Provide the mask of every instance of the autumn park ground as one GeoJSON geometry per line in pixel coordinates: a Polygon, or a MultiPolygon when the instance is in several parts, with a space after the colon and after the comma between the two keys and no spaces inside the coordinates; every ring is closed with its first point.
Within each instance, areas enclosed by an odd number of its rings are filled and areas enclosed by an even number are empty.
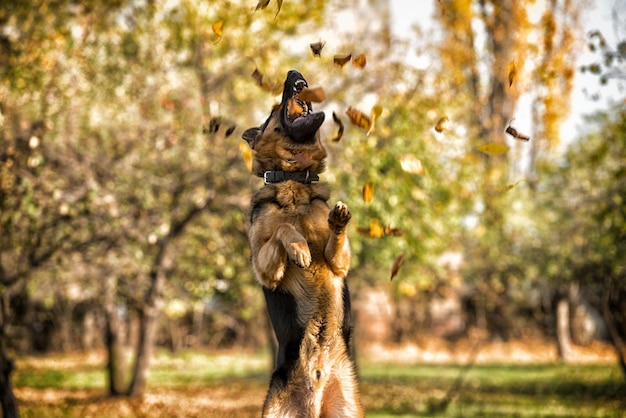
{"type": "MultiPolygon", "coordinates": [[[[436,339],[399,347],[370,346],[358,354],[362,398],[367,417],[405,417],[428,416],[475,417],[626,417],[626,385],[609,347],[599,343],[586,347],[576,347],[567,362],[557,361],[554,346],[543,342],[476,343],[460,342],[453,345],[436,339]]],[[[197,350],[175,353],[158,351],[152,364],[148,387],[144,399],[108,398],[105,389],[104,351],[40,356],[18,357],[14,383],[22,417],[112,417],[259,417],[267,385],[271,360],[268,353],[243,351],[211,352],[197,350]]]]}

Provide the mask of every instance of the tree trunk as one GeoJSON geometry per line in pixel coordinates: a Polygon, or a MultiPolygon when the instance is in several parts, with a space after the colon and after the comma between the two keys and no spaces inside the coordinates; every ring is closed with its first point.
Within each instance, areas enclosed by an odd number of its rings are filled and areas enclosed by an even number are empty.
{"type": "MultiPolygon", "coordinates": [[[[611,308],[612,299],[615,297],[619,298],[619,290],[615,288],[616,286],[612,279],[608,279],[605,287],[605,291],[602,306],[603,317],[608,330],[611,342],[618,358],[618,362],[622,371],[625,382],[626,380],[626,344],[624,341],[616,323],[615,316],[611,308]]],[[[617,301],[619,306],[619,300],[617,301]]]]}
{"type": "Polygon", "coordinates": [[[7,313],[5,310],[8,305],[8,300],[6,292],[0,296],[0,403],[4,418],[17,418],[18,414],[17,403],[12,390],[11,379],[11,374],[14,369],[14,362],[6,353],[6,344],[5,325],[7,318],[7,313]]]}
{"type": "Polygon", "coordinates": [[[12,390],[11,379],[11,374],[14,369],[14,361],[5,355],[4,348],[4,342],[0,340],[0,402],[2,409],[4,418],[17,418],[18,416],[17,403],[12,390]]]}
{"type": "Polygon", "coordinates": [[[206,200],[199,205],[191,206],[180,219],[171,223],[170,232],[159,241],[156,254],[149,275],[150,284],[139,312],[139,331],[137,348],[132,378],[128,391],[128,396],[135,397],[142,397],[145,391],[150,362],[154,345],[159,316],[164,302],[163,291],[165,284],[165,279],[163,263],[169,243],[183,232],[185,226],[206,208],[212,200],[212,196],[208,196],[206,200]]]}
{"type": "Polygon", "coordinates": [[[150,362],[152,355],[158,321],[158,316],[161,310],[163,303],[163,290],[165,278],[160,269],[154,269],[150,274],[151,283],[152,285],[147,295],[140,313],[138,343],[135,362],[131,384],[128,390],[128,395],[132,397],[142,397],[145,391],[150,362]]]}
{"type": "Polygon", "coordinates": [[[559,359],[566,360],[570,357],[571,350],[570,325],[570,307],[568,298],[565,296],[559,296],[556,301],[556,318],[557,350],[559,359]]]}
{"type": "Polygon", "coordinates": [[[118,396],[124,394],[125,390],[124,386],[125,382],[125,363],[123,349],[123,345],[121,339],[121,320],[118,313],[116,300],[117,278],[112,275],[105,279],[104,306],[105,324],[105,341],[108,358],[107,367],[108,377],[109,395],[114,396],[118,396]]]}

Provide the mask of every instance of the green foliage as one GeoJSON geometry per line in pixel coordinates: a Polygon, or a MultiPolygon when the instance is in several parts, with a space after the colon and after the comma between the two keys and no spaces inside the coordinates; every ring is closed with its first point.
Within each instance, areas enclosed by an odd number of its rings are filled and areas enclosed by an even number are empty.
{"type": "Polygon", "coordinates": [[[626,259],[626,214],[623,198],[626,194],[626,171],[623,163],[626,157],[626,114],[620,105],[611,112],[598,114],[589,118],[596,128],[588,132],[570,147],[559,166],[546,169],[547,180],[539,195],[549,217],[553,217],[555,221],[546,232],[547,248],[550,255],[548,265],[555,265],[546,273],[555,280],[566,279],[591,284],[600,284],[610,277],[626,286],[626,264],[617,261],[626,259]]]}

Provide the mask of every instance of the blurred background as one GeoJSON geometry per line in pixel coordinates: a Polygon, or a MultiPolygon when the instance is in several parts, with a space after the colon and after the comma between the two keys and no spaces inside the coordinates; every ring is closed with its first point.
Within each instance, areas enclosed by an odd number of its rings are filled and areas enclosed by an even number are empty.
{"type": "Polygon", "coordinates": [[[330,156],[322,180],[331,184],[331,203],[342,199],[351,209],[352,268],[349,276],[354,302],[357,357],[430,361],[610,361],[626,376],[626,7],[624,0],[480,0],[470,1],[328,0],[324,1],[188,0],[4,0],[0,6],[0,396],[7,418],[15,401],[11,383],[16,359],[65,353],[100,352],[106,378],[103,384],[108,394],[144,395],[155,351],[222,350],[271,353],[273,341],[261,291],[252,274],[247,236],[249,198],[263,183],[248,171],[251,152],[240,136],[245,129],[260,125],[279,98],[286,71],[294,68],[326,92],[326,100],[313,106],[327,114],[321,133],[330,156]],[[359,110],[368,123],[353,124],[347,108],[359,110]]]}

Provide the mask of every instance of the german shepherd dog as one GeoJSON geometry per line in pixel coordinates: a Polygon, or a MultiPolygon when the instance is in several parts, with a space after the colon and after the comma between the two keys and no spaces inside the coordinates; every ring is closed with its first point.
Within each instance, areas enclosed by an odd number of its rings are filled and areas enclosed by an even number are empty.
{"type": "Polygon", "coordinates": [[[293,417],[314,418],[363,417],[351,345],[352,325],[349,294],[346,278],[350,265],[350,251],[346,227],[352,215],[347,206],[340,201],[331,210],[327,204],[330,194],[327,184],[319,182],[319,175],[325,168],[326,151],[320,140],[319,129],[324,120],[324,112],[313,112],[311,103],[300,100],[297,96],[308,83],[298,71],[290,70],[286,77],[281,103],[275,106],[263,126],[247,129],[242,136],[254,151],[253,173],[265,180],[264,187],[255,192],[252,198],[248,237],[255,276],[262,286],[270,319],[278,342],[278,352],[263,410],[263,417],[293,417]]]}

